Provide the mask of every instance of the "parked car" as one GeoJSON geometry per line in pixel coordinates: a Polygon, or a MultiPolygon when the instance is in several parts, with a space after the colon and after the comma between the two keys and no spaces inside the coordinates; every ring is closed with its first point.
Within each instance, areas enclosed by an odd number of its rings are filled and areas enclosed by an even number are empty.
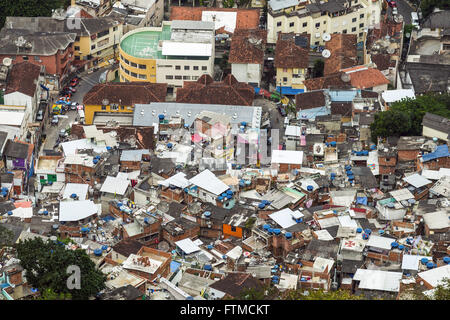
{"type": "Polygon", "coordinates": [[[78,104],[77,102],[71,102],[70,105],[70,110],[77,110],[78,104]]]}
{"type": "Polygon", "coordinates": [[[397,7],[397,5],[395,1],[391,1],[387,3],[389,4],[388,5],[393,8],[397,7]]]}
{"type": "Polygon", "coordinates": [[[44,116],[43,110],[38,110],[38,112],[36,118],[37,121],[41,121],[43,120],[43,116],[44,116]]]}
{"type": "Polygon", "coordinates": [[[59,136],[62,137],[66,137],[67,135],[66,130],[65,129],[61,129],[59,132],[59,136]]]}
{"type": "Polygon", "coordinates": [[[70,82],[70,86],[73,87],[77,86],[79,82],[79,81],[74,79],[70,82]]]}
{"type": "Polygon", "coordinates": [[[63,89],[69,92],[75,93],[77,90],[75,88],[68,86],[70,87],[66,87],[63,89]]]}
{"type": "Polygon", "coordinates": [[[57,125],[59,122],[59,117],[57,115],[53,115],[51,122],[52,125],[57,125]]]}
{"type": "Polygon", "coordinates": [[[392,13],[393,15],[397,15],[398,14],[398,10],[397,7],[393,7],[392,9],[392,13]]]}

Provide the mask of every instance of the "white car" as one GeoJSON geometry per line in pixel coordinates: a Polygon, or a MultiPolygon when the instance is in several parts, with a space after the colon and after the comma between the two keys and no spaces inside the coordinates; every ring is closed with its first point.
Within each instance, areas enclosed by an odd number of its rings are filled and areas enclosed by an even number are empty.
{"type": "Polygon", "coordinates": [[[394,16],[398,15],[398,11],[397,7],[393,7],[392,9],[392,13],[394,16]]]}
{"type": "Polygon", "coordinates": [[[77,110],[78,108],[78,103],[76,102],[71,102],[70,105],[70,110],[77,110]]]}

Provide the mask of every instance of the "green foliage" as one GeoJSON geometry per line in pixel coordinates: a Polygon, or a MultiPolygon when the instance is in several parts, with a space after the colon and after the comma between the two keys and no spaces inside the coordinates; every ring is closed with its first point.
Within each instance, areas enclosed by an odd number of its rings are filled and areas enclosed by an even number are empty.
{"type": "Polygon", "coordinates": [[[251,217],[245,222],[245,226],[244,227],[249,230],[251,230],[252,229],[255,222],[256,222],[256,218],[252,217],[251,217]]]}
{"type": "Polygon", "coordinates": [[[85,300],[94,295],[105,288],[106,277],[101,271],[97,269],[94,263],[89,257],[85,251],[80,249],[74,250],[66,250],[65,246],[49,240],[45,243],[41,238],[31,239],[21,242],[16,247],[17,253],[22,265],[26,272],[26,277],[29,284],[41,292],[46,292],[49,288],[48,296],[51,296],[51,292],[58,294],[62,294],[66,298],[69,293],[74,300],[85,300]],[[67,274],[67,268],[71,265],[75,265],[80,267],[81,275],[81,289],[68,289],[67,284],[67,280],[71,274],[67,274]]]}
{"type": "Polygon", "coordinates": [[[443,281],[443,283],[438,285],[435,289],[433,296],[434,300],[450,300],[450,278],[445,278],[443,281]]]}
{"type": "Polygon", "coordinates": [[[278,295],[278,291],[275,287],[268,285],[264,285],[261,289],[251,288],[243,288],[238,297],[235,297],[236,300],[274,300],[278,295]]]}
{"type": "Polygon", "coordinates": [[[1,0],[0,3],[0,28],[2,28],[6,19],[6,17],[11,16],[31,17],[48,16],[46,17],[53,15],[51,10],[69,6],[71,1],[65,0],[1,0]]]}
{"type": "Polygon", "coordinates": [[[57,293],[51,289],[49,288],[44,290],[38,300],[71,300],[72,296],[70,293],[57,293]]]}
{"type": "Polygon", "coordinates": [[[288,290],[283,298],[283,299],[288,300],[363,300],[365,299],[363,295],[354,295],[349,291],[345,290],[329,291],[324,291],[323,289],[315,290],[305,290],[299,289],[301,290],[288,290]]]}
{"type": "Polygon", "coordinates": [[[314,61],[314,78],[321,77],[323,76],[324,72],[324,61],[319,59],[318,59],[314,61]]]}
{"type": "Polygon", "coordinates": [[[235,1],[233,0],[223,0],[223,7],[226,8],[233,8],[235,4],[235,1]]]}
{"type": "Polygon", "coordinates": [[[219,63],[219,65],[222,71],[226,70],[227,69],[230,67],[228,62],[229,54],[230,53],[225,52],[222,56],[222,58],[219,63]]]}
{"type": "Polygon", "coordinates": [[[408,32],[411,36],[412,31],[414,28],[415,27],[411,24],[409,24],[404,26],[403,37],[404,35],[404,41],[406,41],[407,37],[406,39],[406,34],[408,34],[408,32]]]}
{"type": "Polygon", "coordinates": [[[5,227],[0,225],[0,249],[5,246],[12,246],[13,244],[13,232],[5,227]]]}
{"type": "Polygon", "coordinates": [[[438,8],[444,10],[449,10],[450,8],[450,2],[447,0],[423,0],[421,1],[420,2],[420,7],[422,12],[423,18],[425,18],[430,14],[433,12],[434,8],[438,8]]]}
{"type": "Polygon", "coordinates": [[[427,111],[450,119],[450,94],[435,94],[431,93],[426,95],[418,96],[414,99],[409,98],[393,103],[389,110],[375,114],[375,118],[371,126],[372,141],[376,143],[378,137],[386,138],[392,136],[416,136],[422,134],[422,119],[427,111]]]}

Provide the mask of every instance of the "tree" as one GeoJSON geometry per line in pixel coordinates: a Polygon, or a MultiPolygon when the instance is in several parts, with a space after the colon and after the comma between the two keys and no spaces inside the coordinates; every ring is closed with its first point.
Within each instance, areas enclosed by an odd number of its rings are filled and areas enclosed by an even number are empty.
{"type": "Polygon", "coordinates": [[[442,281],[444,282],[440,284],[436,287],[434,292],[433,295],[434,300],[450,300],[450,278],[446,278],[442,281]]]}
{"type": "Polygon", "coordinates": [[[323,76],[324,72],[324,61],[320,59],[318,59],[314,61],[314,78],[321,77],[323,76]]]}
{"type": "Polygon", "coordinates": [[[421,0],[420,3],[420,8],[422,12],[423,18],[425,18],[432,13],[435,8],[438,8],[444,10],[449,10],[450,8],[450,4],[448,0],[421,0]]]}
{"type": "Polygon", "coordinates": [[[428,112],[448,118],[450,118],[450,94],[438,94],[430,93],[425,95],[419,96],[413,99],[409,98],[393,103],[388,111],[376,113],[374,121],[371,125],[371,130],[372,140],[376,143],[378,137],[401,136],[416,136],[422,134],[422,122],[424,115],[428,112]]]}
{"type": "Polygon", "coordinates": [[[52,290],[52,289],[49,288],[44,290],[38,300],[71,300],[72,297],[70,293],[57,293],[52,290]]]}
{"type": "Polygon", "coordinates": [[[58,242],[49,240],[45,243],[40,237],[19,242],[16,247],[18,256],[22,266],[26,272],[26,277],[30,285],[42,292],[47,292],[47,296],[52,297],[52,293],[64,295],[62,297],[67,298],[69,293],[74,300],[85,300],[94,295],[105,288],[106,277],[95,265],[84,250],[79,249],[75,250],[67,250],[64,245],[59,244],[58,242]],[[80,269],[80,277],[81,289],[69,289],[67,285],[67,280],[72,274],[67,272],[69,266],[78,266],[80,269]]]}
{"type": "Polygon", "coordinates": [[[13,232],[5,227],[0,225],[0,249],[5,246],[11,246],[13,243],[13,236],[14,236],[13,232]]]}
{"type": "Polygon", "coordinates": [[[46,1],[38,0],[0,0],[0,28],[2,28],[6,19],[6,17],[10,16],[33,17],[43,16],[47,16],[47,17],[52,15],[52,10],[60,8],[66,7],[70,4],[70,0],[44,0],[46,1]]]}
{"type": "Polygon", "coordinates": [[[289,290],[284,293],[283,299],[286,300],[363,300],[365,299],[363,295],[354,295],[349,291],[340,289],[336,291],[324,291],[323,289],[315,290],[297,289],[299,290],[289,290]]]}

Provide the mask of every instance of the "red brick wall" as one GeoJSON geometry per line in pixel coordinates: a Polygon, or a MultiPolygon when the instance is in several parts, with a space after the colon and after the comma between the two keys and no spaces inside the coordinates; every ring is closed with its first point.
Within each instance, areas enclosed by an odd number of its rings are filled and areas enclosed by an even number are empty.
{"type": "Polygon", "coordinates": [[[381,166],[395,166],[397,163],[397,159],[394,157],[389,157],[389,159],[388,161],[386,157],[379,157],[378,159],[380,167],[381,166]]]}
{"type": "Polygon", "coordinates": [[[419,153],[419,150],[398,150],[398,161],[409,161],[416,160],[419,153]]]}

